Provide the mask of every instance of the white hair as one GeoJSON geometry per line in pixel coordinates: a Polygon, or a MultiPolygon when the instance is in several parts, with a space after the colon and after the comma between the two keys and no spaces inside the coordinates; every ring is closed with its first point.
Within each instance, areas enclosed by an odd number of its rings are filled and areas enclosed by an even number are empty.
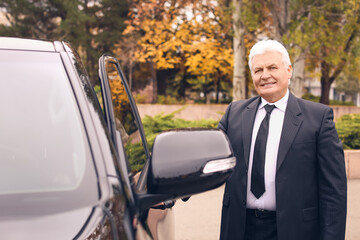
{"type": "Polygon", "coordinates": [[[286,49],[282,44],[275,40],[262,40],[258,42],[251,48],[249,56],[249,60],[248,64],[251,72],[252,68],[252,60],[255,55],[260,55],[265,53],[266,52],[273,51],[281,53],[284,64],[286,68],[292,65],[291,64],[291,63],[289,55],[286,49]]]}

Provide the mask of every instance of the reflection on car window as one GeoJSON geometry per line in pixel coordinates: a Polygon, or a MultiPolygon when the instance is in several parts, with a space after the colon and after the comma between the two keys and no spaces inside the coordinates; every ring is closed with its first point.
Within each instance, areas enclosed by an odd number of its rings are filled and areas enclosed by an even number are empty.
{"type": "Polygon", "coordinates": [[[0,102],[10,104],[2,104],[2,114],[0,118],[0,154],[1,158],[0,177],[0,195],[7,194],[73,191],[81,188],[85,182],[92,184],[87,186],[87,193],[97,199],[97,188],[95,171],[92,164],[90,151],[78,108],[66,73],[59,54],[53,53],[10,51],[5,55],[4,50],[0,56],[1,87],[0,102]]]}
{"type": "Polygon", "coordinates": [[[130,164],[131,170],[134,173],[141,171],[143,167],[146,160],[145,152],[140,134],[139,128],[136,121],[134,112],[131,107],[130,102],[128,97],[124,86],[116,69],[116,65],[111,61],[106,61],[105,64],[108,79],[112,97],[112,105],[113,103],[116,130],[120,132],[123,145],[125,147],[128,160],[130,164]]]}
{"type": "Polygon", "coordinates": [[[85,68],[82,63],[80,57],[77,53],[75,49],[68,43],[63,41],[63,45],[65,48],[70,57],[70,59],[75,67],[77,73],[80,79],[80,83],[82,84],[83,88],[88,99],[94,106],[95,104],[95,110],[99,112],[97,112],[102,118],[104,112],[98,111],[99,109],[97,105],[98,104],[100,104],[101,109],[103,110],[103,103],[101,93],[100,83],[99,83],[98,79],[89,79],[89,77],[87,73],[85,68]],[[98,99],[95,99],[93,93],[93,89],[95,91],[97,98],[98,99]]]}

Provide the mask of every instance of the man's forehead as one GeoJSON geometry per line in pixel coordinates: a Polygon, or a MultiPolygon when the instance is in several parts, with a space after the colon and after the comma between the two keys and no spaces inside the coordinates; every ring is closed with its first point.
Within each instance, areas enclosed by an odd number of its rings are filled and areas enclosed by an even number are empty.
{"type": "Polygon", "coordinates": [[[261,67],[265,65],[266,66],[282,64],[283,62],[282,56],[281,53],[273,51],[269,52],[266,52],[262,54],[255,55],[252,60],[253,64],[253,67],[261,67]]]}

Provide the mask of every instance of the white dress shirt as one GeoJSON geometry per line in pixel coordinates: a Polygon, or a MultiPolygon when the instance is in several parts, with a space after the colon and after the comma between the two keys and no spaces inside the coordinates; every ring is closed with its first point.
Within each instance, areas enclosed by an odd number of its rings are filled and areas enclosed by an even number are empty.
{"type": "Polygon", "coordinates": [[[255,119],[253,128],[251,146],[249,158],[247,193],[247,208],[254,209],[259,209],[275,211],[276,209],[276,202],[275,181],[277,160],[279,145],[283,124],[289,94],[288,90],[284,97],[275,103],[268,103],[265,99],[261,98],[261,102],[258,109],[255,119]],[[266,149],[264,172],[265,171],[264,177],[265,181],[265,192],[258,200],[253,194],[250,189],[251,183],[251,176],[253,160],[255,140],[261,123],[266,114],[264,107],[267,104],[277,106],[273,110],[270,116],[268,137],[266,149]]]}

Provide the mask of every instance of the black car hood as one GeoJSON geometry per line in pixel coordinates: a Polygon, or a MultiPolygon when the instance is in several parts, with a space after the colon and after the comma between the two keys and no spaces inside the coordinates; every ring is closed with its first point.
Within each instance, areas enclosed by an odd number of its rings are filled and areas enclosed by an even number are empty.
{"type": "Polygon", "coordinates": [[[72,239],[76,237],[86,224],[93,211],[93,206],[76,209],[47,215],[34,215],[10,217],[0,217],[0,231],[1,239],[9,239],[13,240],[22,239],[50,239],[54,240],[59,239],[72,239]]]}

